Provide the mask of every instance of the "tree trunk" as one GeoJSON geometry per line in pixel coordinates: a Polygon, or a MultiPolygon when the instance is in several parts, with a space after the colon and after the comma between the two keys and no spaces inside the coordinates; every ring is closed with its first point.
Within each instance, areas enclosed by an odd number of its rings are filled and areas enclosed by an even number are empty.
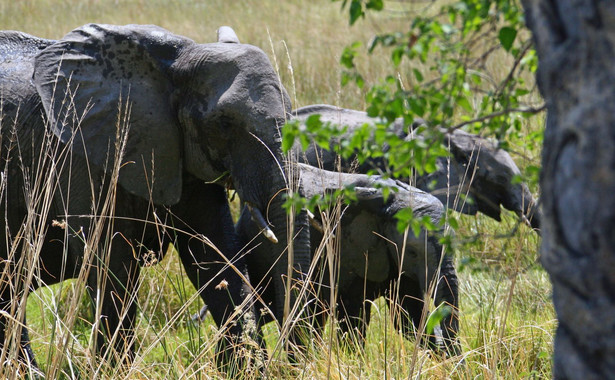
{"type": "Polygon", "coordinates": [[[544,141],[543,166],[541,178],[543,219],[542,232],[542,263],[550,275],[553,286],[553,300],[559,323],[555,339],[553,376],[558,379],[603,379],[615,377],[615,55],[615,3],[611,1],[591,0],[523,0],[528,25],[533,33],[539,59],[538,85],[546,101],[548,112],[544,141]]]}

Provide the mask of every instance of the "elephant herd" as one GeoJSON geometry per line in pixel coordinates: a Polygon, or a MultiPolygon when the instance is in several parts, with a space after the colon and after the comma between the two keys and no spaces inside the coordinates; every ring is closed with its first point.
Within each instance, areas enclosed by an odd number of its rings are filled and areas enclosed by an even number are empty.
{"type": "MultiPolygon", "coordinates": [[[[249,322],[286,321],[289,309],[302,310],[317,329],[321,329],[328,309],[335,309],[342,330],[356,330],[361,337],[369,320],[370,301],[382,295],[394,299],[401,309],[394,319],[395,326],[410,337],[424,330],[426,300],[447,306],[437,334],[426,339],[451,355],[458,354],[458,285],[453,260],[440,243],[442,229],[399,233],[395,214],[410,207],[415,218],[426,218],[439,227],[446,205],[466,214],[482,213],[499,220],[502,206],[512,211],[533,228],[540,228],[536,204],[526,185],[511,181],[520,172],[508,154],[484,139],[458,130],[446,135],[451,156],[441,159],[435,172],[418,178],[414,188],[405,180],[364,174],[371,168],[387,171],[382,161],[372,160],[354,172],[352,159],[336,164],[336,153],[312,145],[304,152],[292,147],[300,162],[290,162],[282,152],[280,130],[288,117],[301,121],[316,113],[325,121],[352,129],[375,121],[362,112],[324,105],[310,106],[291,111],[289,98],[266,55],[256,47],[240,43],[232,28],[220,27],[216,43],[200,44],[155,26],[87,24],[72,31],[59,40],[49,40],[14,31],[0,32],[0,214],[2,218],[0,258],[0,330],[1,362],[12,359],[35,364],[25,323],[24,301],[30,291],[71,278],[82,279],[98,310],[96,345],[101,356],[130,362],[134,351],[135,296],[141,267],[161,258],[170,242],[176,247],[186,273],[224,334],[215,355],[222,366],[234,356],[249,322]],[[325,197],[343,188],[354,188],[353,202],[332,202],[313,215],[301,208],[289,218],[283,206],[292,189],[307,197],[325,197]],[[237,224],[233,223],[226,188],[234,188],[244,206],[237,224]],[[466,194],[466,202],[455,202],[450,187],[466,194]],[[333,256],[323,243],[332,241],[339,247],[333,256]]],[[[400,120],[392,125],[402,139],[414,138],[400,120]]],[[[288,339],[301,345],[300,329],[292,329],[288,339]]]]}

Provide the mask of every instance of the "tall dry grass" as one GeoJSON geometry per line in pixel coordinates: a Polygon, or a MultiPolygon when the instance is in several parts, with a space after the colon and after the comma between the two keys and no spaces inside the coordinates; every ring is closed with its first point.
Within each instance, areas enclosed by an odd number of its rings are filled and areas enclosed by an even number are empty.
{"type": "MultiPolygon", "coordinates": [[[[391,312],[396,309],[382,299],[375,301],[364,349],[339,340],[336,323],[327,323],[323,338],[313,338],[307,357],[292,366],[286,359],[283,350],[277,349],[279,330],[274,324],[266,325],[265,334],[269,355],[264,375],[271,378],[472,378],[549,378],[551,373],[550,355],[555,322],[550,300],[550,288],[547,276],[537,263],[539,238],[523,226],[515,230],[516,218],[505,213],[503,222],[497,223],[485,217],[461,217],[460,244],[456,252],[460,281],[460,309],[462,357],[445,359],[436,357],[400,335],[391,324],[391,312]]],[[[324,0],[309,2],[294,0],[281,2],[248,0],[239,1],[153,0],[0,0],[0,28],[24,31],[40,37],[59,38],[73,28],[89,22],[121,24],[135,23],[156,24],[200,42],[213,42],[218,25],[231,25],[242,41],[261,47],[278,66],[280,76],[296,107],[316,103],[328,103],[362,110],[365,105],[362,91],[354,87],[340,88],[339,56],[344,46],[357,39],[366,43],[377,32],[403,29],[412,15],[390,11],[370,16],[356,27],[349,27],[346,16],[339,10],[340,4],[324,0]]],[[[27,313],[33,347],[43,373],[49,378],[199,378],[224,377],[215,369],[213,343],[217,330],[210,316],[201,324],[194,324],[190,317],[202,307],[193,287],[183,274],[177,255],[170,251],[163,261],[143,271],[138,296],[139,311],[136,332],[137,353],[133,364],[130,368],[115,367],[97,359],[91,347],[94,315],[82,281],[74,280],[30,293],[27,305],[14,306],[27,313]]],[[[358,61],[368,84],[377,82],[388,70],[388,61],[381,50],[358,61]]],[[[539,147],[526,148],[523,141],[512,141],[523,154],[515,157],[520,167],[539,162],[539,147]]],[[[28,225],[34,248],[42,236],[34,218],[28,225]]],[[[3,377],[19,377],[22,373],[3,366],[3,377]]],[[[527,132],[540,130],[541,121],[524,124],[527,132]]],[[[506,62],[490,62],[491,70],[497,74],[499,67],[505,68],[506,62]]],[[[330,255],[335,252],[334,243],[324,242],[330,255]]],[[[2,352],[3,357],[14,356],[16,352],[2,352]]],[[[47,191],[42,185],[38,190],[43,194],[47,191]]]]}

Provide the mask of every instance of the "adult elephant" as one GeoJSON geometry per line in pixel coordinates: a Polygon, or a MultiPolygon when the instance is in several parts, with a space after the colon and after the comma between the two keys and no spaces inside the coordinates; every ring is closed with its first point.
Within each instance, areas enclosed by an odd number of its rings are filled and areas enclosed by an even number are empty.
{"type": "MultiPolygon", "coordinates": [[[[29,291],[73,277],[85,278],[97,306],[99,352],[131,359],[134,347],[132,333],[136,310],[134,299],[143,257],[166,252],[166,243],[174,239],[187,275],[209,305],[216,323],[227,330],[219,358],[225,361],[240,339],[243,329],[242,317],[251,309],[244,277],[246,270],[231,219],[223,182],[231,182],[243,201],[266,213],[279,242],[262,254],[277,263],[273,270],[278,304],[283,305],[286,287],[283,278],[290,272],[286,252],[289,229],[281,195],[291,184],[284,172],[279,130],[289,111],[290,101],[266,55],[256,47],[240,43],[231,28],[220,28],[218,43],[200,44],[156,26],[86,24],[56,41],[44,40],[19,32],[0,32],[0,82],[2,98],[1,235],[2,280],[0,287],[0,341],[3,357],[19,351],[23,360],[34,360],[28,344],[23,303],[29,291]],[[216,290],[215,284],[227,282],[226,290],[216,290]]],[[[309,264],[309,235],[305,213],[295,217],[293,255],[295,272],[301,273],[309,264]]],[[[282,316],[282,305],[275,313],[282,316]]]]}
{"type": "MultiPolygon", "coordinates": [[[[316,268],[311,278],[317,301],[315,325],[322,328],[327,309],[331,307],[331,289],[334,291],[337,314],[342,330],[357,329],[360,337],[364,336],[366,326],[369,322],[371,301],[384,295],[401,307],[393,313],[395,325],[408,336],[413,336],[426,322],[426,303],[432,296],[436,305],[445,304],[451,310],[440,323],[442,337],[448,353],[453,355],[459,353],[458,334],[458,281],[451,255],[446,254],[439,240],[442,231],[428,232],[422,229],[417,236],[410,230],[407,235],[398,231],[396,215],[400,210],[411,209],[415,218],[427,218],[436,226],[444,215],[444,207],[439,200],[425,192],[399,181],[368,175],[333,172],[302,164],[297,164],[300,175],[300,189],[307,198],[324,197],[344,188],[353,188],[355,200],[346,205],[341,199],[336,199],[317,213],[314,219],[322,225],[313,224],[311,228],[312,253],[316,268]],[[387,196],[383,188],[391,188],[387,196]],[[320,216],[326,216],[326,223],[320,216]]],[[[269,243],[259,235],[260,227],[258,222],[254,221],[245,207],[236,226],[247,253],[247,260],[251,281],[260,291],[262,300],[270,307],[277,308],[275,289],[266,286],[273,280],[269,269],[272,263],[262,260],[263,253],[269,249],[269,243]]],[[[435,344],[435,335],[428,338],[435,344]]],[[[258,319],[263,324],[267,319],[258,319]]]]}
{"type": "MultiPolygon", "coordinates": [[[[481,212],[497,221],[501,221],[501,206],[516,213],[522,221],[538,231],[540,227],[540,219],[536,202],[525,183],[519,183],[515,180],[521,173],[509,154],[486,139],[460,130],[455,130],[450,133],[443,129],[439,131],[444,135],[443,145],[450,151],[450,157],[438,157],[435,172],[417,176],[413,185],[434,195],[445,205],[459,212],[471,215],[481,212]],[[458,197],[461,193],[465,198],[458,197]]],[[[293,110],[293,117],[303,123],[312,115],[320,115],[320,122],[348,128],[345,132],[331,141],[332,145],[338,144],[363,125],[381,123],[379,119],[370,117],[364,112],[327,105],[310,105],[293,110]]],[[[337,155],[332,151],[323,149],[312,143],[304,153],[299,144],[294,144],[293,150],[300,161],[329,170],[337,170],[337,155]]],[[[409,140],[422,137],[411,132],[426,122],[419,119],[409,128],[404,125],[403,119],[397,119],[390,127],[392,132],[402,139],[409,140]]],[[[369,159],[356,168],[359,173],[366,173],[371,170],[382,173],[389,172],[386,161],[381,157],[369,159]]],[[[354,157],[341,161],[341,170],[349,171],[354,169],[354,157]]],[[[383,146],[384,151],[388,151],[389,146],[383,146]]]]}

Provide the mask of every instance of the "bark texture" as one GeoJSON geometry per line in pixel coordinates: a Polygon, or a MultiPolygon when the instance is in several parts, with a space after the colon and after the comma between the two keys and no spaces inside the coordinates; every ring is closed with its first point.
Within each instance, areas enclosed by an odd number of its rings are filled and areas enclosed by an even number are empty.
{"type": "Polygon", "coordinates": [[[553,284],[553,299],[559,322],[555,340],[554,375],[555,379],[600,379],[615,378],[615,48],[615,2],[603,0],[523,0],[528,25],[533,33],[539,58],[538,85],[546,101],[548,112],[544,143],[542,181],[543,230],[542,263],[549,273],[553,284]]]}

